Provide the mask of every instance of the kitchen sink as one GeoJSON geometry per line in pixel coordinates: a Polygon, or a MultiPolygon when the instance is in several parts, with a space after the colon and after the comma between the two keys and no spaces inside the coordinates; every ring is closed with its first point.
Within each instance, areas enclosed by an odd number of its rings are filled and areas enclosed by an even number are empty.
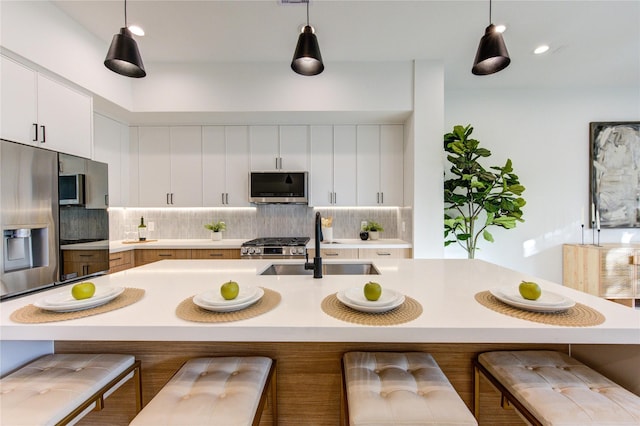
{"type": "MultiPolygon", "coordinates": [[[[373,263],[324,263],[322,271],[323,275],[379,275],[380,273],[373,263]]],[[[305,270],[304,264],[272,264],[259,274],[262,275],[313,275],[313,270],[305,270]]]]}

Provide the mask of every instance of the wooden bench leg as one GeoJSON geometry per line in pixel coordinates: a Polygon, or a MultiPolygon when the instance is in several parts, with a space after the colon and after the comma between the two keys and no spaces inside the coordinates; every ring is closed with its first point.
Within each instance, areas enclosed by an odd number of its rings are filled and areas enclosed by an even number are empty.
{"type": "Polygon", "coordinates": [[[252,425],[257,426],[259,425],[264,407],[270,402],[272,417],[272,425],[277,425],[277,376],[276,360],[272,360],[271,366],[265,384],[252,425]]]}

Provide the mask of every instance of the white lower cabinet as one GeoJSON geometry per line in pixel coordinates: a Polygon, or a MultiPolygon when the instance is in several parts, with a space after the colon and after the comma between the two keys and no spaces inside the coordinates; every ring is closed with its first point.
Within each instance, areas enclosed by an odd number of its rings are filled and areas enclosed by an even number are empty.
{"type": "Polygon", "coordinates": [[[0,59],[1,75],[1,95],[0,136],[4,139],[87,158],[91,158],[92,136],[92,98],[53,79],[29,68],[3,55],[0,59]]]}
{"type": "Polygon", "coordinates": [[[204,126],[203,131],[203,179],[204,183],[203,200],[204,206],[209,207],[229,206],[238,207],[248,206],[249,146],[249,133],[248,126],[204,126]]]}
{"type": "MultiPolygon", "coordinates": [[[[367,249],[359,248],[321,248],[321,256],[326,259],[373,259],[380,258],[395,259],[412,258],[412,249],[408,248],[365,248],[367,249]]],[[[307,250],[310,259],[315,256],[315,249],[312,248],[307,250]]]]}

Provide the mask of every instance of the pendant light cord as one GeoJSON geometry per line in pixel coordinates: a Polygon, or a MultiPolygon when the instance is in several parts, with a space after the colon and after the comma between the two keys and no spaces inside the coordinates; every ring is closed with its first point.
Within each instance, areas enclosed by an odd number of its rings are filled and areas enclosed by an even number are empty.
{"type": "Polygon", "coordinates": [[[309,1],[311,0],[308,0],[306,1],[307,5],[307,26],[309,26],[309,1]]]}
{"type": "Polygon", "coordinates": [[[127,0],[124,0],[124,10],[125,24],[125,28],[128,28],[127,21],[127,0]]]}
{"type": "MultiPolygon", "coordinates": [[[[489,12],[489,23],[491,26],[492,22],[492,0],[488,0],[490,1],[489,12]]],[[[126,3],[126,0],[125,1],[126,3]]]]}

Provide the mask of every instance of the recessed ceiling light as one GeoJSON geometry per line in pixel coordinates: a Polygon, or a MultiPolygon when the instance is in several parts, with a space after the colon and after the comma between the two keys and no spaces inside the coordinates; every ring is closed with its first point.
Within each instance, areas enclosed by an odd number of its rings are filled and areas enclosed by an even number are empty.
{"type": "Polygon", "coordinates": [[[534,50],[534,54],[542,54],[548,51],[549,50],[549,46],[547,45],[540,45],[534,50]]]}
{"type": "Polygon", "coordinates": [[[506,26],[504,25],[496,25],[495,27],[495,31],[499,33],[501,33],[505,32],[506,28],[506,26]]]}
{"type": "Polygon", "coordinates": [[[131,25],[127,28],[135,35],[140,36],[144,36],[145,34],[144,30],[139,26],[137,25],[131,25]]]}

